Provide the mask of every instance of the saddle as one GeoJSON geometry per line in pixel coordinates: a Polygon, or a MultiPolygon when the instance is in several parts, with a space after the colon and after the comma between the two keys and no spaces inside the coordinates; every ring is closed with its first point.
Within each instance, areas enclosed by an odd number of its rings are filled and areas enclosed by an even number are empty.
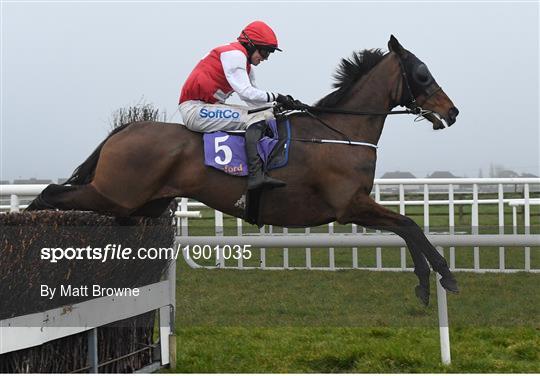
{"type": "MultiPolygon", "coordinates": [[[[239,176],[247,176],[248,172],[245,145],[244,131],[219,131],[204,134],[203,139],[205,159],[205,165],[215,168],[230,175],[239,176]]],[[[263,169],[266,171],[280,168],[287,165],[291,138],[290,123],[287,118],[283,118],[278,121],[271,119],[266,122],[268,126],[264,137],[259,140],[257,147],[258,152],[263,162],[263,169]]],[[[259,209],[262,190],[247,191],[245,199],[244,219],[248,222],[262,227],[259,215],[259,209]]]]}

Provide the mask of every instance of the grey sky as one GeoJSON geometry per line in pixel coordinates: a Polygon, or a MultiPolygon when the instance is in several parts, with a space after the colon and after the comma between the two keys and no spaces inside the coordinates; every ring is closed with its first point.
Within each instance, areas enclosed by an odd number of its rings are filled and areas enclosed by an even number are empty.
{"type": "Polygon", "coordinates": [[[1,141],[0,180],[27,177],[52,178],[69,176],[107,134],[112,111],[138,103],[142,98],[167,112],[170,121],[180,122],[176,107],[180,87],[198,60],[213,47],[233,41],[245,24],[257,19],[265,20],[276,31],[283,53],[278,53],[256,68],[258,86],[266,90],[290,94],[307,103],[312,103],[330,92],[333,74],[341,58],[349,56],[354,50],[386,47],[390,34],[394,34],[402,44],[426,63],[438,82],[460,110],[458,122],[447,130],[433,131],[427,122],[414,123],[412,115],[388,118],[380,143],[377,176],[392,170],[410,171],[421,177],[436,170],[449,170],[459,175],[477,176],[480,167],[487,176],[490,161],[520,172],[539,173],[539,3],[358,2],[354,3],[247,3],[121,2],[110,3],[2,2],[1,141]]]}

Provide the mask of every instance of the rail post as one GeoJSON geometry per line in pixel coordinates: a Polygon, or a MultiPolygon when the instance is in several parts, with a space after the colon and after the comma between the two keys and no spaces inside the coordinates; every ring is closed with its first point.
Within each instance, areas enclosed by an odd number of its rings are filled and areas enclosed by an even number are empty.
{"type": "Polygon", "coordinates": [[[20,201],[18,195],[14,194],[11,194],[10,197],[10,212],[18,212],[21,210],[19,209],[20,201]]]}
{"type": "Polygon", "coordinates": [[[93,328],[87,332],[88,350],[88,363],[90,367],[89,373],[98,373],[98,366],[99,362],[98,351],[98,347],[97,328],[93,328]]]}
{"type": "MultiPolygon", "coordinates": [[[[442,286],[437,272],[436,275],[437,297],[440,340],[441,360],[444,365],[450,365],[451,361],[450,344],[449,328],[447,306],[447,297],[445,289],[442,286]]],[[[444,257],[443,247],[437,247],[438,252],[444,257]]]]}

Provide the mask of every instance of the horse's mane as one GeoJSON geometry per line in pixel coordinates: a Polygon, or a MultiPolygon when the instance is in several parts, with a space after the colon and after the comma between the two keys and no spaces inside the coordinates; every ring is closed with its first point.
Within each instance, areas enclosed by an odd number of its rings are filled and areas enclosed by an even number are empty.
{"type": "Polygon", "coordinates": [[[337,89],[335,90],[318,101],[315,105],[323,107],[334,107],[340,102],[355,83],[383,59],[384,55],[381,49],[366,49],[358,52],[354,52],[351,58],[343,58],[334,76],[335,82],[332,86],[337,89]]]}

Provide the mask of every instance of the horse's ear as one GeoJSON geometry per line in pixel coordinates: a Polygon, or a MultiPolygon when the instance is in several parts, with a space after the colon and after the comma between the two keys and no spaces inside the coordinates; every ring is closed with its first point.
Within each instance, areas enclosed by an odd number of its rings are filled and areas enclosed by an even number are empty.
{"type": "Polygon", "coordinates": [[[400,55],[402,55],[403,54],[405,50],[404,49],[396,38],[392,35],[391,35],[388,45],[389,51],[394,52],[400,55]]]}

